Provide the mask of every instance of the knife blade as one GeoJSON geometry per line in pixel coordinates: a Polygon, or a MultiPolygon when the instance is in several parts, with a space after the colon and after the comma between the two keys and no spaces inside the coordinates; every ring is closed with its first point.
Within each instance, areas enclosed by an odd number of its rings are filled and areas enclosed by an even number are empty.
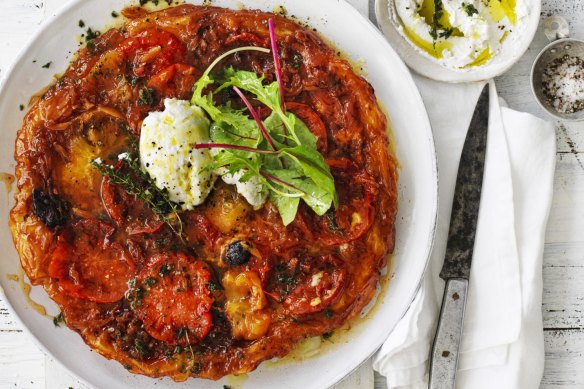
{"type": "Polygon", "coordinates": [[[452,207],[450,224],[444,264],[439,276],[446,281],[440,316],[431,354],[429,389],[453,389],[455,385],[456,373],[463,323],[476,231],[479,215],[480,201],[486,155],[489,111],[489,83],[483,89],[478,100],[467,134],[460,159],[452,207]]]}

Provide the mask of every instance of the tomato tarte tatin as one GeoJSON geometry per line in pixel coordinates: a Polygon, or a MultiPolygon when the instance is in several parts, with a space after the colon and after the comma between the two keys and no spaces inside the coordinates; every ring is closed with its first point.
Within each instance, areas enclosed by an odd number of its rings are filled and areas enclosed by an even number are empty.
{"type": "MultiPolygon", "coordinates": [[[[92,349],[125,365],[129,371],[154,377],[169,376],[178,381],[193,377],[217,379],[225,375],[249,372],[268,359],[285,356],[300,340],[329,333],[357,315],[371,300],[394,243],[397,202],[397,173],[394,159],[390,152],[386,119],[368,82],[353,71],[349,63],[312,31],[287,18],[263,12],[188,5],[182,5],[151,13],[137,7],[123,11],[129,21],[96,37],[78,52],[68,69],[33,103],[18,133],[15,152],[18,191],[9,222],[24,270],[34,285],[41,285],[60,307],[67,326],[79,333],[92,349]],[[145,193],[127,189],[143,181],[147,172],[129,171],[118,156],[139,141],[143,121],[151,112],[162,111],[165,98],[191,100],[193,86],[215,59],[229,50],[247,45],[270,49],[269,18],[273,18],[281,68],[276,70],[273,54],[249,49],[224,58],[212,71],[215,76],[230,67],[263,76],[264,84],[275,82],[280,71],[284,110],[295,115],[313,134],[315,145],[334,181],[338,203],[321,216],[301,202],[292,221],[284,224],[276,204],[269,200],[261,207],[251,206],[232,186],[217,180],[206,201],[191,209],[165,209],[154,191],[145,193]],[[103,175],[91,163],[98,160],[111,165],[111,174],[118,172],[130,178],[126,185],[103,175]]],[[[224,90],[213,97],[240,109],[247,108],[232,90],[224,90]]],[[[270,112],[248,94],[256,116],[265,121],[270,112]]]]}

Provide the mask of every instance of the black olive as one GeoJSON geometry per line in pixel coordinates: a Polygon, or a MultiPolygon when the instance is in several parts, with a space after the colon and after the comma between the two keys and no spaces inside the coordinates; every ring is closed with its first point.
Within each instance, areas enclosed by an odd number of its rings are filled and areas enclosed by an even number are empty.
{"type": "Polygon", "coordinates": [[[241,241],[236,241],[231,243],[227,249],[225,254],[224,261],[228,264],[234,266],[239,266],[244,264],[248,262],[251,257],[251,253],[245,248],[241,241]]]}
{"type": "Polygon", "coordinates": [[[49,194],[51,193],[46,194],[38,189],[33,189],[33,209],[34,213],[47,227],[52,228],[63,225],[66,223],[68,212],[68,207],[64,200],[59,195],[49,194]]]}

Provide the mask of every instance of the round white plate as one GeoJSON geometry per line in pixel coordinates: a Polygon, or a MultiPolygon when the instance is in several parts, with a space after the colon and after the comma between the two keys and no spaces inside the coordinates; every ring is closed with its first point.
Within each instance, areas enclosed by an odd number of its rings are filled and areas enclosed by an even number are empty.
{"type": "Polygon", "coordinates": [[[390,8],[395,0],[375,0],[375,11],[378,25],[393,47],[408,66],[421,75],[440,81],[456,83],[487,80],[502,74],[520,59],[528,48],[537,30],[541,9],[541,0],[524,0],[527,6],[529,14],[523,29],[519,34],[511,34],[499,52],[486,65],[465,69],[455,70],[444,67],[418,51],[403,35],[398,29],[397,22],[393,18],[390,8]]]}
{"type": "MultiPolygon", "coordinates": [[[[414,297],[425,269],[432,245],[437,208],[437,174],[434,145],[429,121],[419,94],[408,70],[375,27],[343,0],[319,0],[317,7],[312,0],[214,0],[213,5],[237,8],[244,4],[248,7],[271,11],[275,5],[283,5],[291,15],[307,22],[357,63],[362,64],[368,81],[374,86],[377,96],[389,115],[401,168],[399,182],[399,212],[397,220],[397,241],[390,285],[379,297],[380,301],[369,318],[354,326],[344,341],[313,359],[272,366],[262,365],[242,382],[242,388],[325,388],[337,382],[368,358],[383,342],[406,311],[414,297]]],[[[68,4],[44,25],[21,54],[4,80],[0,95],[0,117],[2,121],[0,136],[0,172],[14,172],[13,156],[15,135],[25,114],[18,109],[32,95],[51,81],[51,73],[65,70],[78,45],[77,36],[82,32],[77,24],[82,18],[87,26],[99,29],[111,22],[111,11],[120,9],[123,3],[118,0],[77,0],[68,4]],[[41,69],[41,65],[52,60],[51,71],[41,69]]],[[[216,382],[192,379],[184,383],[175,383],[168,379],[157,380],[129,373],[117,362],[107,360],[89,349],[77,334],[66,328],[55,328],[52,322],[30,308],[17,284],[7,280],[6,274],[18,274],[20,266],[7,225],[8,213],[13,200],[0,190],[0,246],[4,250],[0,262],[0,283],[13,310],[44,349],[80,378],[97,387],[104,388],[134,387],[141,388],[221,388],[230,381],[226,379],[216,382]]],[[[58,311],[42,288],[34,287],[32,297],[47,307],[54,314],[58,311]]]]}

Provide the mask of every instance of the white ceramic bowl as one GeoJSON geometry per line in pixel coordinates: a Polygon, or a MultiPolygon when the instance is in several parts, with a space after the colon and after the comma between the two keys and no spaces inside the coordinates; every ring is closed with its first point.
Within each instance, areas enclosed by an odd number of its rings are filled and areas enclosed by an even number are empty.
{"type": "Polygon", "coordinates": [[[406,63],[410,67],[419,74],[435,80],[454,83],[488,80],[504,73],[520,59],[528,48],[537,30],[541,9],[541,0],[525,0],[528,10],[528,19],[522,31],[515,35],[512,34],[502,46],[500,51],[485,65],[459,70],[449,69],[432,60],[418,51],[404,36],[400,31],[390,9],[394,0],[375,0],[375,11],[378,25],[392,46],[406,63]]]}
{"type": "MultiPolygon", "coordinates": [[[[408,308],[419,286],[431,250],[437,210],[437,174],[434,145],[429,121],[419,94],[407,68],[374,26],[343,0],[319,0],[317,7],[312,0],[278,0],[276,5],[283,5],[290,14],[306,21],[353,60],[364,64],[367,79],[374,86],[377,96],[389,114],[398,157],[401,165],[399,184],[399,208],[395,257],[389,288],[379,296],[379,303],[368,319],[353,327],[347,337],[332,349],[310,360],[272,366],[262,365],[241,384],[245,388],[325,388],[338,381],[369,357],[384,341],[408,308]]],[[[100,28],[111,22],[111,11],[120,9],[124,4],[118,0],[77,0],[69,3],[58,12],[56,16],[44,24],[28,46],[24,49],[4,80],[0,93],[0,117],[2,121],[0,136],[0,172],[14,172],[13,155],[15,136],[24,115],[18,108],[32,95],[51,81],[51,74],[39,65],[52,61],[51,71],[60,72],[67,67],[71,52],[77,50],[78,20],[83,19],[88,27],[100,28]]],[[[76,333],[65,328],[55,328],[53,323],[30,308],[18,286],[6,279],[6,274],[18,274],[20,266],[6,223],[12,199],[0,190],[0,245],[4,251],[0,265],[0,283],[13,310],[38,343],[49,353],[80,378],[97,387],[106,388],[135,387],[144,388],[220,388],[231,382],[227,379],[216,382],[192,379],[184,383],[175,383],[168,379],[156,380],[128,373],[119,363],[107,360],[91,351],[76,333]]],[[[272,11],[277,2],[266,0],[214,0],[212,5],[236,8],[243,4],[250,8],[272,11]]],[[[42,288],[34,287],[32,297],[53,313],[58,311],[42,288]]]]}

